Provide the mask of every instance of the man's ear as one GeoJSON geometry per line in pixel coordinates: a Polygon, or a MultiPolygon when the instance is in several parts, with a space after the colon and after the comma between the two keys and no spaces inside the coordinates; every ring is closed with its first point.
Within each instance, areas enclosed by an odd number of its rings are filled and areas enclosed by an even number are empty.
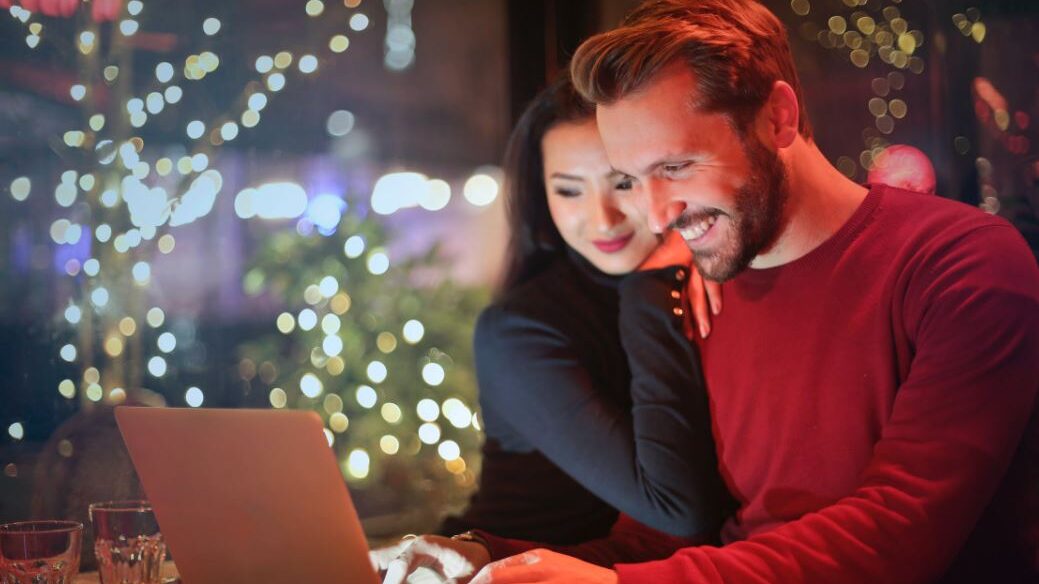
{"type": "Polygon", "coordinates": [[[794,142],[798,135],[800,110],[796,93],[787,82],[780,80],[775,82],[763,108],[768,123],[767,128],[774,145],[778,149],[789,147],[794,142]]]}

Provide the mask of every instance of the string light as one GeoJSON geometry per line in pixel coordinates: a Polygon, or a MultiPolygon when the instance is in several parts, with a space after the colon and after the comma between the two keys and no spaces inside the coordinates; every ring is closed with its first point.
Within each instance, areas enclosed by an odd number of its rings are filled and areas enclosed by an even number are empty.
{"type": "Polygon", "coordinates": [[[154,356],[149,359],[147,366],[148,372],[155,377],[161,377],[165,375],[167,371],[167,362],[162,356],[154,356]]]}
{"type": "Polygon", "coordinates": [[[421,374],[424,381],[431,386],[438,386],[445,380],[445,372],[442,366],[437,363],[427,363],[422,368],[421,374]]]}
{"type": "Polygon", "coordinates": [[[214,36],[220,31],[221,27],[221,22],[219,19],[212,17],[204,19],[202,27],[204,33],[208,36],[214,36]]]}
{"type": "Polygon", "coordinates": [[[196,408],[201,406],[204,401],[204,395],[201,389],[197,387],[190,387],[185,394],[185,402],[191,407],[196,408]]]}

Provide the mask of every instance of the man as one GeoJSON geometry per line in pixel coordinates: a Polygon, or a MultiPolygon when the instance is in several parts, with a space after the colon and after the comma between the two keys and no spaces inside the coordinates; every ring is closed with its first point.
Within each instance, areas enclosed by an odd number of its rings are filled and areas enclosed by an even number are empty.
{"type": "MultiPolygon", "coordinates": [[[[1024,502],[1038,490],[1024,433],[1035,439],[1035,423],[1029,425],[1039,387],[1039,269],[1019,234],[1006,222],[959,203],[879,185],[868,190],[846,179],[816,148],[783,27],[771,12],[751,0],[661,0],[644,3],[618,29],[587,40],[575,55],[571,69],[579,91],[597,105],[598,125],[612,165],[633,179],[637,195],[646,199],[653,228],[678,230],[695,256],[702,275],[725,283],[725,309],[701,349],[722,475],[742,506],[722,530],[723,547],[686,547],[664,560],[603,568],[548,550],[531,550],[484,567],[472,582],[967,582],[1034,582],[1036,557],[1020,536],[1036,515],[1024,502]]],[[[476,565],[532,546],[483,535],[483,545],[463,541],[454,551],[476,565]]],[[[613,552],[638,539],[628,530],[614,538],[613,552]]],[[[445,542],[422,542],[426,550],[445,542]]]]}

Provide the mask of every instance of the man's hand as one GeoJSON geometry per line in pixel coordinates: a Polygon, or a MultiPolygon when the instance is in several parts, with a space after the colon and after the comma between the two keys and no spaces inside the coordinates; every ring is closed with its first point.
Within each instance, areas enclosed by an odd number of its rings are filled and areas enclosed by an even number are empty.
{"type": "Polygon", "coordinates": [[[374,569],[384,578],[384,584],[403,584],[409,575],[419,568],[425,567],[454,583],[465,583],[490,561],[489,551],[478,542],[455,540],[437,535],[425,535],[416,538],[406,539],[395,545],[370,551],[369,556],[374,569]]]}
{"type": "Polygon", "coordinates": [[[616,584],[618,580],[614,571],[587,563],[572,557],[543,549],[536,549],[489,564],[480,571],[470,584],[616,584]]]}

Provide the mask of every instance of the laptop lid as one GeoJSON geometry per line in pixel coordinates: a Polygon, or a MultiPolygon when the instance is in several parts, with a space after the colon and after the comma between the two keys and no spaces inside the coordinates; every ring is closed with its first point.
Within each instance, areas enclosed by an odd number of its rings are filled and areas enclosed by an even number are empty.
{"type": "Polygon", "coordinates": [[[332,582],[375,584],[379,581],[370,564],[366,540],[332,450],[328,446],[319,416],[313,412],[278,410],[238,410],[117,407],[116,420],[183,581],[189,584],[332,582]]]}

